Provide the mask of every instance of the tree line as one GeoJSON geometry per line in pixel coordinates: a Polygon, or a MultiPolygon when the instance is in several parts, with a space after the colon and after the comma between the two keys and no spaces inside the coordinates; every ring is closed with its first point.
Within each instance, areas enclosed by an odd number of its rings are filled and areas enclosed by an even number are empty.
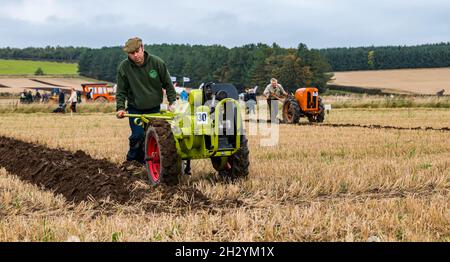
{"type": "Polygon", "coordinates": [[[74,63],[78,62],[82,53],[88,49],[84,47],[62,47],[58,46],[56,47],[46,46],[48,47],[40,48],[30,47],[21,49],[17,48],[9,48],[11,47],[4,48],[0,48],[0,59],[37,60],[49,61],[62,62],[74,63]]]}
{"type": "Polygon", "coordinates": [[[329,62],[334,71],[370,70],[413,68],[423,68],[446,67],[450,67],[450,43],[440,43],[436,44],[432,44],[413,46],[395,46],[375,47],[337,48],[321,49],[319,51],[329,62]]]}
{"type": "MultiPolygon", "coordinates": [[[[246,87],[260,86],[259,90],[261,93],[272,77],[277,78],[283,86],[290,90],[294,90],[299,87],[306,86],[317,86],[321,91],[325,91],[326,84],[332,76],[330,65],[320,54],[317,50],[309,50],[306,45],[301,44],[296,48],[282,48],[275,43],[271,45],[261,44],[251,44],[233,48],[228,48],[218,45],[207,46],[199,45],[162,44],[156,45],[146,45],[146,50],[155,55],[160,57],[165,61],[172,76],[176,76],[178,82],[182,83],[185,76],[192,80],[185,85],[193,87],[199,86],[203,82],[227,82],[235,84],[241,90],[246,87]]],[[[78,62],[80,75],[102,80],[116,82],[117,67],[126,56],[120,47],[105,47],[100,49],[65,47],[48,47],[42,48],[6,48],[0,49],[0,59],[23,59],[68,62],[78,62]]]]}
{"type": "MultiPolygon", "coordinates": [[[[258,43],[245,45],[241,47],[229,48],[218,45],[205,46],[201,45],[190,45],[170,44],[146,45],[147,51],[162,58],[167,64],[171,75],[177,77],[178,82],[182,82],[183,77],[189,77],[191,81],[185,85],[196,87],[203,82],[213,81],[233,83],[239,88],[258,86],[263,87],[268,83],[270,78],[275,77],[288,89],[293,90],[302,86],[318,86],[321,91],[325,90],[327,81],[333,76],[329,72],[338,71],[414,68],[450,67],[450,43],[443,43],[414,46],[399,46],[311,49],[300,43],[297,48],[283,48],[275,43],[271,45],[258,43]]],[[[107,81],[115,82],[118,64],[127,57],[119,47],[107,47],[96,49],[81,47],[52,47],[48,46],[44,48],[0,48],[0,59],[24,59],[69,62],[78,62],[80,75],[107,81]]]]}
{"type": "MultiPolygon", "coordinates": [[[[308,49],[306,45],[301,44],[296,48],[285,49],[275,44],[270,46],[265,44],[251,44],[233,48],[228,48],[218,45],[207,46],[199,45],[159,44],[161,45],[146,45],[145,49],[150,53],[162,58],[168,66],[170,74],[176,77],[179,83],[183,82],[183,77],[188,77],[191,81],[186,86],[196,87],[205,82],[222,82],[233,83],[240,90],[246,87],[258,86],[261,93],[272,77],[277,78],[282,85],[291,91],[304,86],[316,86],[325,92],[326,84],[332,76],[330,64],[316,51],[308,49]]],[[[81,56],[79,63],[79,71],[81,75],[114,82],[116,78],[117,67],[122,60],[127,59],[120,47],[109,47],[111,48],[93,49],[86,50],[81,56]]]]}

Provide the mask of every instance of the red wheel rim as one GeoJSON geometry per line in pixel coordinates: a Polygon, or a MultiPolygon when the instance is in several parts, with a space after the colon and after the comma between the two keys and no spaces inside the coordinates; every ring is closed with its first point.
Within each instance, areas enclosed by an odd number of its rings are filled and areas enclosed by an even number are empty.
{"type": "Polygon", "coordinates": [[[160,152],[158,144],[155,138],[153,136],[148,139],[147,144],[147,157],[148,161],[147,162],[149,169],[151,179],[155,182],[159,182],[160,170],[160,152]]]}

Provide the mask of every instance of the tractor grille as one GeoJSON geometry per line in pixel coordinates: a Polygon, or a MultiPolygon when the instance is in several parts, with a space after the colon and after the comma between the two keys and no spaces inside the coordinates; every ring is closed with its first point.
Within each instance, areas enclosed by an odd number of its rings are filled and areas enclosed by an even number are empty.
{"type": "Polygon", "coordinates": [[[227,112],[228,107],[232,112],[225,113],[224,119],[219,119],[218,123],[219,127],[219,139],[218,149],[221,151],[232,150],[236,148],[237,124],[237,108],[231,103],[226,103],[224,106],[224,111],[227,112]]]}
{"type": "Polygon", "coordinates": [[[307,95],[307,108],[309,109],[313,109],[317,108],[318,102],[318,96],[313,96],[313,92],[308,92],[307,95]]]}

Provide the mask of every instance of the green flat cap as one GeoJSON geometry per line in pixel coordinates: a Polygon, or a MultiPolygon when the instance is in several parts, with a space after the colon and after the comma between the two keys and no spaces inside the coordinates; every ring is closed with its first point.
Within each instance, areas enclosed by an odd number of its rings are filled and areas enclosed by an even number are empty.
{"type": "Polygon", "coordinates": [[[126,53],[130,53],[134,52],[140,48],[142,44],[142,40],[140,38],[136,37],[134,38],[130,38],[126,43],[123,49],[126,53]]]}

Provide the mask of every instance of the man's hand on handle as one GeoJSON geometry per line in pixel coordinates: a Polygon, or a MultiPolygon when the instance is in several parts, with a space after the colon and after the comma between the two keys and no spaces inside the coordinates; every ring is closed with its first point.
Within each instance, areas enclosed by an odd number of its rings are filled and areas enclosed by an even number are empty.
{"type": "Polygon", "coordinates": [[[283,101],[287,96],[287,94],[283,94],[281,97],[273,93],[271,94],[270,95],[270,96],[275,98],[281,101],[283,101]]]}
{"type": "MultiPolygon", "coordinates": [[[[123,110],[120,110],[116,112],[116,117],[120,119],[125,118],[125,115],[127,112],[123,110]]],[[[169,105],[167,109],[168,111],[173,112],[175,109],[175,105],[173,104],[171,105],[169,105]]]]}
{"type": "Polygon", "coordinates": [[[117,111],[116,116],[117,118],[121,119],[125,117],[126,111],[122,110],[118,110],[120,111],[117,111]]]}

